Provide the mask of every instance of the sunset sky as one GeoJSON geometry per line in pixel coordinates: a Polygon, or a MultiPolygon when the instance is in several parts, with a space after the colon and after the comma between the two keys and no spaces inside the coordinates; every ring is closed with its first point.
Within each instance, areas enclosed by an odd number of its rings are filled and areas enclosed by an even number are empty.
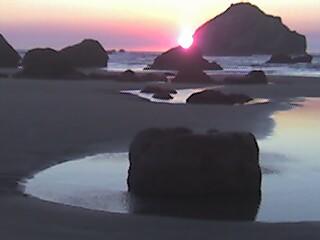
{"type": "MultiPolygon", "coordinates": [[[[234,1],[224,0],[162,0],[158,1],[154,0],[25,0],[0,0],[0,32],[13,44],[15,48],[22,49],[30,48],[35,46],[60,48],[66,45],[77,42],[84,38],[94,38],[100,41],[106,49],[121,48],[132,50],[164,50],[177,45],[177,39],[182,30],[186,28],[196,29],[201,24],[225,10],[234,1]]],[[[257,5],[268,14],[279,15],[288,26],[307,36],[310,51],[320,51],[320,0],[256,0],[250,2],[257,5]]]]}

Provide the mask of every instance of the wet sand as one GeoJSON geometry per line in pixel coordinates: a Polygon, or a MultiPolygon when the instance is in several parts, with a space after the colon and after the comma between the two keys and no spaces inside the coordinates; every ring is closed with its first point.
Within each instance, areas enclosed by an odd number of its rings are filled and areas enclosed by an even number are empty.
{"type": "MultiPolygon", "coordinates": [[[[204,105],[200,106],[159,104],[150,103],[129,95],[119,94],[119,90],[130,90],[139,88],[145,84],[121,83],[110,81],[26,80],[0,79],[0,213],[0,235],[5,239],[71,239],[149,239],[213,239],[289,239],[319,239],[320,231],[320,223],[278,224],[250,223],[226,223],[146,216],[132,216],[91,211],[49,203],[25,196],[15,189],[17,181],[53,164],[91,154],[107,152],[118,152],[127,151],[130,141],[137,132],[148,127],[168,127],[185,126],[197,131],[205,131],[209,129],[252,131],[260,139],[272,133],[274,125],[271,115],[274,111],[282,111],[290,108],[290,99],[300,97],[320,97],[320,79],[304,78],[271,77],[273,84],[265,86],[227,86],[224,91],[229,92],[246,93],[255,98],[269,98],[273,101],[269,104],[230,107],[204,105]]],[[[204,85],[189,85],[178,85],[178,87],[200,87],[204,85]]]]}

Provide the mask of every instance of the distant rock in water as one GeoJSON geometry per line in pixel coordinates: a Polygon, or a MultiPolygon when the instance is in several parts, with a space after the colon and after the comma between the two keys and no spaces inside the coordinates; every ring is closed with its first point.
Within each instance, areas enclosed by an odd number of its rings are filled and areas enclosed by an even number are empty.
{"type": "Polygon", "coordinates": [[[47,78],[52,78],[69,76],[75,73],[74,69],[71,65],[58,51],[48,48],[43,49],[39,48],[38,49],[34,49],[27,52],[24,57],[22,63],[23,69],[22,76],[40,78],[42,77],[47,78]]]}
{"type": "Polygon", "coordinates": [[[287,64],[304,63],[311,63],[313,59],[314,58],[310,55],[306,53],[305,54],[298,56],[292,56],[285,54],[275,54],[271,56],[270,60],[267,61],[267,63],[282,64],[287,64]]]}
{"type": "Polygon", "coordinates": [[[224,79],[224,83],[227,84],[268,84],[268,80],[266,74],[265,75],[264,71],[259,71],[256,70],[249,72],[247,75],[238,77],[227,77],[224,79]]]}
{"type": "Polygon", "coordinates": [[[125,53],[126,51],[124,49],[120,49],[119,52],[120,53],[125,53]]]}
{"type": "Polygon", "coordinates": [[[153,98],[163,100],[169,100],[173,99],[173,98],[169,92],[164,91],[162,92],[160,91],[156,93],[153,95],[153,98]]]}
{"type": "Polygon", "coordinates": [[[261,190],[261,171],[259,163],[259,149],[255,137],[249,133],[222,133],[218,132],[209,134],[194,134],[190,130],[182,128],[175,129],[150,129],[140,132],[134,139],[130,146],[129,157],[130,164],[127,182],[129,191],[140,196],[165,197],[176,197],[187,196],[191,197],[208,196],[244,196],[246,197],[259,195],[261,190]]]}
{"type": "Polygon", "coordinates": [[[19,64],[21,58],[20,57],[16,50],[10,45],[4,37],[4,36],[0,34],[0,67],[17,67],[19,64]]]}
{"type": "Polygon", "coordinates": [[[187,100],[188,105],[189,104],[216,104],[227,105],[244,104],[248,102],[253,100],[252,98],[246,95],[240,94],[225,94],[220,91],[211,89],[208,90],[206,90],[196,93],[192,94],[187,100]]]}
{"type": "Polygon", "coordinates": [[[71,46],[65,48],[60,51],[62,56],[68,61],[69,61],[72,66],[77,67],[106,67],[108,62],[108,57],[109,59],[107,52],[99,42],[95,40],[89,39],[87,39],[82,41],[82,42],[75,45],[71,46]]]}
{"type": "Polygon", "coordinates": [[[199,68],[203,70],[222,70],[221,66],[214,62],[210,62],[203,58],[200,51],[196,47],[192,47],[188,49],[185,49],[181,47],[177,47],[171,49],[157,57],[152,64],[148,67],[146,69],[169,70],[179,70],[185,68],[186,65],[199,68]]]}
{"type": "Polygon", "coordinates": [[[281,18],[265,14],[265,13],[256,6],[249,3],[238,3],[236,4],[232,4],[225,12],[210,20],[197,29],[194,35],[195,42],[204,54],[213,55],[242,55],[283,53],[288,54],[304,54],[306,50],[306,37],[292,30],[283,24],[281,18]]]}

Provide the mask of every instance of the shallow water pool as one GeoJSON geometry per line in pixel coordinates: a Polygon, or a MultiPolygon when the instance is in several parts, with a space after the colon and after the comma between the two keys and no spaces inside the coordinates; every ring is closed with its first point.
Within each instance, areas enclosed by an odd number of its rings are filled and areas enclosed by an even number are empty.
{"type": "Polygon", "coordinates": [[[111,153],[101,154],[57,165],[40,172],[23,183],[26,193],[44,200],[75,206],[98,210],[121,213],[132,213],[165,215],[185,217],[207,218],[222,220],[236,220],[276,222],[290,222],[320,220],[320,209],[318,205],[320,198],[320,189],[318,185],[320,181],[320,150],[319,146],[320,140],[319,122],[320,116],[320,100],[309,98],[303,102],[299,102],[299,106],[289,111],[283,112],[278,112],[273,115],[276,125],[272,135],[259,141],[261,153],[261,163],[263,174],[262,194],[261,198],[247,200],[243,199],[189,199],[170,201],[163,199],[141,199],[131,196],[127,193],[126,181],[128,165],[128,158],[127,153],[111,153]]]}

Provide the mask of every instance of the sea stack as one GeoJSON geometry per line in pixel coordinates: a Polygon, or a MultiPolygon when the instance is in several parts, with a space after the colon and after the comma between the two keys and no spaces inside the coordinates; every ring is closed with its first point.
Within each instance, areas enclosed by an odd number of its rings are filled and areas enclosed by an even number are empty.
{"type": "Polygon", "coordinates": [[[201,50],[203,54],[210,55],[243,55],[283,53],[284,54],[304,54],[306,51],[306,37],[296,32],[291,30],[282,22],[281,18],[266,14],[256,6],[249,3],[237,3],[230,6],[225,12],[210,20],[198,28],[194,35],[195,42],[201,50]]]}
{"type": "Polygon", "coordinates": [[[0,67],[17,67],[19,64],[21,58],[20,57],[16,50],[12,47],[4,37],[4,36],[0,34],[0,67]]]}
{"type": "Polygon", "coordinates": [[[73,67],[107,67],[108,59],[108,53],[98,41],[90,39],[86,39],[81,42],[72,46],[67,47],[61,50],[60,53],[64,59],[65,58],[73,67]]]}

